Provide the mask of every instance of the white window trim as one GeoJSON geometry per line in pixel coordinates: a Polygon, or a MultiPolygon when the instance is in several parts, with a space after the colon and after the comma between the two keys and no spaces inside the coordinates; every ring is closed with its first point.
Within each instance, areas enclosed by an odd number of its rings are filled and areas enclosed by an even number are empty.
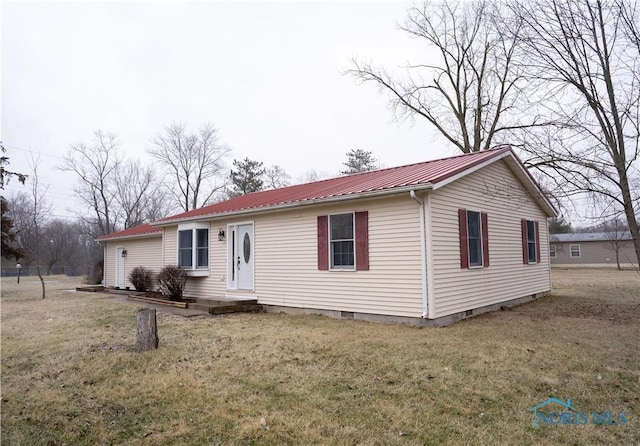
{"type": "Polygon", "coordinates": [[[329,260],[328,258],[329,271],[338,271],[351,272],[356,271],[356,251],[357,247],[356,240],[356,226],[355,228],[356,221],[355,212],[353,211],[351,212],[341,212],[330,214],[328,216],[328,228],[327,232],[328,242],[328,252],[329,260]],[[333,216],[346,215],[351,213],[352,217],[353,237],[353,266],[351,267],[339,266],[341,267],[333,267],[332,245],[331,228],[331,217],[333,216]]]}
{"type": "Polygon", "coordinates": [[[192,238],[193,242],[192,251],[192,264],[191,268],[183,268],[189,276],[209,276],[211,241],[211,230],[209,222],[192,222],[187,223],[179,224],[176,233],[176,264],[179,264],[179,233],[182,231],[186,231],[191,230],[193,233],[192,238]],[[197,267],[197,236],[196,229],[208,229],[208,241],[207,248],[208,252],[207,267],[197,267]]]}
{"type": "Polygon", "coordinates": [[[549,252],[550,258],[556,258],[557,256],[557,246],[554,244],[550,244],[550,248],[549,252]]]}
{"type": "Polygon", "coordinates": [[[569,248],[569,252],[570,258],[581,258],[581,248],[580,244],[570,244],[569,248]],[[577,251],[578,255],[576,256],[573,255],[573,247],[577,247],[577,251]]]}

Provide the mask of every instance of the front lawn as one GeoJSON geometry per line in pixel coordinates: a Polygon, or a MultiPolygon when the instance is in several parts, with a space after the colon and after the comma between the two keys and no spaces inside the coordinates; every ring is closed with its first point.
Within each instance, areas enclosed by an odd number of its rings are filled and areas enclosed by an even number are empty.
{"type": "MultiPolygon", "coordinates": [[[[553,270],[554,288],[553,295],[519,307],[487,314],[444,328],[423,329],[321,317],[274,314],[247,314],[189,319],[165,313],[158,313],[160,349],[140,354],[135,352],[135,305],[117,303],[109,295],[68,292],[76,284],[61,276],[48,285],[48,299],[40,300],[39,285],[24,277],[18,286],[10,278],[2,280],[1,317],[2,445],[110,444],[373,444],[635,444],[640,436],[640,277],[631,270],[553,270]],[[575,410],[589,415],[588,424],[542,425],[535,429],[530,408],[552,397],[571,402],[575,410]],[[622,411],[626,424],[593,424],[592,413],[611,412],[611,422],[620,422],[622,411]]],[[[562,407],[550,405],[543,411],[562,411],[562,407]]]]}

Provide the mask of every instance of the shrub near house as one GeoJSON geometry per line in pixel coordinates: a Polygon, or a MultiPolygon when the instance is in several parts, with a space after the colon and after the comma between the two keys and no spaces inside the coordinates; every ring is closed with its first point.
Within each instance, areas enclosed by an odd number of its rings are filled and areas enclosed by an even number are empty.
{"type": "Polygon", "coordinates": [[[129,280],[133,285],[136,291],[143,292],[149,291],[153,287],[154,281],[153,272],[141,266],[137,266],[132,269],[129,275],[129,280]]]}

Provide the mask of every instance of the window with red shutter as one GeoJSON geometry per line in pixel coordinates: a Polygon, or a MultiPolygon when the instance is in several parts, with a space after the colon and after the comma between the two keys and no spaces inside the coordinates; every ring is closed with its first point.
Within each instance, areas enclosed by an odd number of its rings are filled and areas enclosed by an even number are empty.
{"type": "Polygon", "coordinates": [[[334,269],[339,270],[369,270],[368,229],[368,211],[360,211],[355,213],[339,214],[317,217],[317,242],[318,270],[324,270],[334,269]]]}
{"type": "Polygon", "coordinates": [[[369,270],[369,261],[368,238],[368,211],[355,212],[356,252],[355,250],[356,258],[356,270],[369,270]]]}
{"type": "Polygon", "coordinates": [[[539,224],[537,221],[522,219],[521,221],[522,239],[523,261],[524,264],[531,264],[540,263],[540,252],[539,229],[539,224]]]}
{"type": "Polygon", "coordinates": [[[460,264],[463,269],[474,267],[489,267],[489,262],[488,218],[488,213],[482,212],[472,211],[464,209],[458,209],[460,257],[460,264]]]}

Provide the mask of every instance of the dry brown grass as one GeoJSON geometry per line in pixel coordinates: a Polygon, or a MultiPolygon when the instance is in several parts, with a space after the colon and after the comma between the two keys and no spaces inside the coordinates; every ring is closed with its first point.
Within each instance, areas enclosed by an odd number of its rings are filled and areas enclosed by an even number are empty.
{"type": "Polygon", "coordinates": [[[2,282],[2,445],[67,444],[491,444],[636,444],[640,435],[640,363],[637,344],[640,339],[640,280],[635,273],[609,270],[554,271],[554,295],[514,309],[483,315],[445,328],[420,329],[312,316],[248,314],[190,319],[163,313],[158,314],[160,349],[138,355],[134,350],[136,305],[119,304],[106,295],[65,292],[75,284],[62,279],[48,286],[48,299],[41,301],[37,284],[2,282]],[[626,411],[628,423],[621,426],[532,426],[530,407],[553,396],[565,400],[570,397],[577,411],[626,411]]]}

